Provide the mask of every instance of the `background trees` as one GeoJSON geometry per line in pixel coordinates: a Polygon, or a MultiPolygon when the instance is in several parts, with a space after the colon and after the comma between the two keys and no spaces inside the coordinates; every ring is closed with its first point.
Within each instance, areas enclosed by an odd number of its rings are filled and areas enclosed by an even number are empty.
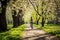
{"type": "Polygon", "coordinates": [[[24,23],[24,21],[27,21],[30,22],[30,19],[32,17],[34,23],[36,23],[38,25],[38,24],[41,24],[42,27],[44,27],[44,24],[54,23],[53,24],[59,24],[60,21],[60,11],[59,11],[60,9],[59,9],[60,7],[59,7],[59,2],[60,2],[59,0],[10,0],[8,1],[8,0],[4,0],[2,1],[2,0],[0,2],[1,5],[0,5],[2,10],[1,10],[0,16],[1,16],[1,21],[0,22],[1,25],[0,26],[6,25],[4,26],[5,27],[5,30],[7,28],[7,24],[11,23],[12,25],[16,26],[16,27],[23,24],[24,23]],[[24,4],[22,5],[22,4],[24,4]],[[28,16],[30,16],[28,17],[28,16]],[[6,21],[8,21],[6,22],[6,21]],[[7,16],[8,16],[8,17],[7,16]],[[27,19],[28,18],[28,19],[27,19]]]}
{"type": "MultiPolygon", "coordinates": [[[[9,15],[12,14],[12,16],[10,20],[12,21],[13,24],[13,27],[17,26],[16,27],[23,24],[24,23],[24,19],[23,19],[23,6],[21,2],[23,2],[21,0],[17,0],[17,1],[16,0],[10,0],[8,7],[11,9],[8,11],[8,13],[7,14],[9,14],[9,15]],[[10,14],[9,14],[9,11],[10,11],[10,14]],[[11,20],[12,19],[12,20],[11,20]]],[[[8,16],[7,19],[8,19],[8,16]]]]}
{"type": "Polygon", "coordinates": [[[37,23],[37,25],[40,18],[41,20],[42,28],[46,22],[47,21],[51,19],[53,19],[55,18],[51,16],[54,16],[55,8],[56,10],[55,3],[52,3],[55,1],[51,0],[36,0],[38,1],[35,0],[31,1],[33,0],[29,0],[30,4],[32,5],[34,10],[35,10],[37,16],[38,14],[39,18],[36,20],[38,20],[37,23]],[[53,5],[54,5],[54,6],[53,7],[53,5]]]}
{"type": "MultiPolygon", "coordinates": [[[[22,34],[26,27],[27,26],[28,30],[30,26],[32,29],[36,29],[34,27],[41,29],[42,27],[42,31],[44,28],[45,31],[51,34],[59,35],[60,37],[60,28],[59,30],[60,26],[60,25],[56,25],[56,24],[60,24],[60,0],[0,0],[0,31],[4,31],[8,29],[9,29],[9,31],[1,33],[0,34],[1,38],[0,36],[1,40],[12,40],[10,39],[14,40],[17,39],[15,40],[20,40],[21,37],[19,36],[22,34]],[[23,24],[25,25],[22,25],[23,24]],[[27,24],[27,25],[26,26],[26,24],[27,24]],[[36,26],[36,24],[37,24],[37,25],[36,26]],[[12,27],[13,27],[13,28],[12,29],[12,27]],[[16,28],[15,29],[15,27],[16,27],[16,28]]],[[[28,31],[30,31],[29,29],[28,31]]]]}
{"type": "Polygon", "coordinates": [[[55,23],[58,24],[59,24],[60,20],[59,22],[60,18],[60,3],[59,5],[60,1],[58,0],[54,0],[54,2],[56,6],[56,11],[55,16],[56,14],[56,19],[55,23]]]}

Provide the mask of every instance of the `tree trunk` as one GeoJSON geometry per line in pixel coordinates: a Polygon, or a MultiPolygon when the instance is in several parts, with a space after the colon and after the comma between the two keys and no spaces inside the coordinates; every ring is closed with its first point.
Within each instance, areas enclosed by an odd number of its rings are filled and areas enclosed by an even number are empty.
{"type": "Polygon", "coordinates": [[[40,16],[39,18],[36,22],[37,26],[39,24],[40,16]]]}
{"type": "Polygon", "coordinates": [[[0,14],[0,30],[3,31],[7,30],[7,28],[6,17],[4,14],[0,14]]]}
{"type": "MultiPolygon", "coordinates": [[[[42,23],[41,24],[43,28],[45,23],[44,17],[43,14],[44,16],[44,13],[43,8],[42,9],[42,23]]],[[[42,1],[42,7],[43,7],[44,1],[43,3],[42,1]]]]}
{"type": "Polygon", "coordinates": [[[18,18],[18,25],[22,25],[22,17],[20,15],[18,18]]]}
{"type": "Polygon", "coordinates": [[[0,15],[0,31],[4,31],[7,30],[7,26],[6,19],[6,11],[7,1],[5,0],[3,1],[1,1],[2,7],[2,11],[0,15]]]}
{"type": "Polygon", "coordinates": [[[16,11],[14,9],[13,12],[14,12],[12,16],[13,18],[13,27],[17,27],[18,25],[18,18],[16,14],[16,11]]]}
{"type": "Polygon", "coordinates": [[[18,21],[17,16],[13,15],[13,27],[18,27],[18,21]]]}
{"type": "Polygon", "coordinates": [[[42,18],[42,24],[41,22],[42,26],[43,27],[44,27],[45,21],[43,16],[42,18]]]}
{"type": "Polygon", "coordinates": [[[38,26],[39,22],[39,21],[37,21],[36,23],[38,26]]]}
{"type": "Polygon", "coordinates": [[[19,26],[23,24],[24,24],[23,16],[22,11],[23,10],[19,10],[18,17],[18,24],[19,26]]]}

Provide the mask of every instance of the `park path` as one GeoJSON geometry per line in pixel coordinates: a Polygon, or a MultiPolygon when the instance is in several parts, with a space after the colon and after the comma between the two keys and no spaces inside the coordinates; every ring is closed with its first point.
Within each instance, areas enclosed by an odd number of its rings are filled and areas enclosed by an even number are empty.
{"type": "Polygon", "coordinates": [[[46,33],[45,31],[41,30],[38,29],[34,27],[34,29],[31,29],[30,24],[27,24],[26,29],[26,30],[23,35],[23,40],[55,40],[55,36],[51,36],[51,35],[46,33]]]}

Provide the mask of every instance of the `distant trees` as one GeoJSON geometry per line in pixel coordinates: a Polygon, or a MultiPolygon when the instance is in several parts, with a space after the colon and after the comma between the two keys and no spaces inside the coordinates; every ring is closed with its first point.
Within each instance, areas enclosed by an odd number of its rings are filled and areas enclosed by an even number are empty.
{"type": "Polygon", "coordinates": [[[23,7],[22,9],[23,6],[21,4],[23,3],[19,3],[23,1],[19,0],[11,0],[8,6],[10,7],[12,11],[11,10],[12,14],[13,23],[13,27],[17,27],[23,24],[24,23],[23,14],[23,9],[22,11],[23,7]]]}
{"type": "MultiPolygon", "coordinates": [[[[43,7],[43,3],[42,0],[37,0],[33,1],[35,0],[31,1],[33,0],[29,0],[29,1],[32,5],[37,14],[36,15],[42,16],[42,22],[41,23],[43,28],[45,21],[43,16],[44,14],[43,8],[42,9],[41,12],[42,10],[42,14],[39,13],[39,9],[40,11],[39,7],[40,5],[41,7],[40,2],[41,1],[42,5],[42,7],[43,7]]],[[[39,17],[37,21],[37,25],[38,24],[40,17],[39,17]]]]}
{"type": "Polygon", "coordinates": [[[55,16],[56,14],[56,19],[55,23],[58,24],[59,24],[59,19],[60,21],[59,17],[60,19],[60,3],[59,5],[60,1],[58,0],[54,0],[54,2],[56,6],[56,11],[55,16]]]}
{"type": "MultiPolygon", "coordinates": [[[[0,13],[0,30],[4,31],[7,30],[7,22],[6,22],[6,9],[8,5],[11,9],[12,10],[12,7],[15,7],[14,5],[17,5],[22,3],[16,3],[16,0],[0,0],[0,4],[2,9],[0,13]],[[13,5],[13,4],[15,4],[13,5]]],[[[24,23],[24,20],[22,18],[23,17],[22,11],[21,11],[17,15],[16,10],[13,10],[13,25],[14,25],[14,27],[17,27],[18,25],[20,25],[24,23]],[[20,15],[21,13],[22,15],[20,15]],[[20,19],[21,18],[21,19],[20,19]]],[[[16,8],[20,9],[21,8],[21,5],[18,6],[16,6],[16,8]],[[19,8],[18,7],[19,7],[19,8]]]]}
{"type": "MultiPolygon", "coordinates": [[[[39,24],[40,16],[38,19],[36,18],[37,19],[36,22],[37,26],[39,24]]],[[[36,14],[36,16],[37,16],[37,15],[36,14]]]]}
{"type": "Polygon", "coordinates": [[[24,24],[23,15],[22,10],[19,10],[18,15],[18,25],[20,25],[24,24]]]}
{"type": "Polygon", "coordinates": [[[17,13],[15,9],[15,7],[12,14],[14,15],[12,15],[13,19],[13,27],[17,27],[23,24],[24,24],[23,15],[22,10],[21,9],[17,10],[20,12],[17,13]]]}
{"type": "MultiPolygon", "coordinates": [[[[32,7],[36,13],[36,23],[38,26],[40,20],[41,22],[41,26],[44,27],[44,25],[46,22],[47,20],[47,24],[48,23],[53,21],[53,23],[59,24],[60,16],[60,9],[59,5],[60,1],[58,0],[0,0],[1,8],[2,10],[0,12],[0,30],[6,30],[7,29],[6,16],[6,9],[8,4],[9,6],[13,12],[12,14],[14,15],[12,15],[13,19],[13,24],[14,26],[12,27],[16,27],[23,24],[24,22],[23,16],[24,16],[23,10],[27,10],[28,6],[30,9],[32,7]],[[17,11],[18,9],[18,13],[17,11]],[[23,5],[22,6],[22,4],[23,4],[23,5]],[[14,7],[16,8],[13,8],[14,7]]],[[[31,19],[32,21],[32,18],[31,19]]]]}
{"type": "Polygon", "coordinates": [[[53,18],[56,17],[54,15],[55,10],[56,8],[53,0],[29,0],[29,2],[33,7],[36,13],[36,14],[40,16],[37,20],[37,25],[40,18],[41,20],[41,26],[44,27],[45,22],[51,19],[55,19],[53,18]],[[54,16],[54,17],[51,17],[53,16],[54,16]]]}

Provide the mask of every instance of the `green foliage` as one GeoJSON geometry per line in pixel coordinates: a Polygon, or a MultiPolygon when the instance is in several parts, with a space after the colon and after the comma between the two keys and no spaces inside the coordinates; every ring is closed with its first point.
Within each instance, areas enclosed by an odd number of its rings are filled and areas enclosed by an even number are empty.
{"type": "Polygon", "coordinates": [[[50,24],[47,25],[46,23],[44,27],[41,27],[41,25],[32,24],[37,28],[40,29],[42,29],[48,33],[54,35],[58,37],[60,37],[60,25],[50,24]]]}
{"type": "Polygon", "coordinates": [[[43,27],[43,31],[44,30],[50,34],[58,36],[60,36],[60,25],[54,25],[50,24],[52,25],[45,25],[47,26],[43,27]]]}
{"type": "Polygon", "coordinates": [[[39,29],[41,29],[41,25],[38,25],[34,24],[32,25],[39,29]]]}
{"type": "Polygon", "coordinates": [[[57,37],[60,37],[60,34],[56,34],[57,37]]]}
{"type": "Polygon", "coordinates": [[[6,32],[0,33],[0,40],[21,40],[23,34],[25,29],[25,25],[26,24],[22,25],[17,28],[13,28],[10,30],[6,32]]]}
{"type": "Polygon", "coordinates": [[[11,29],[13,26],[13,24],[7,24],[8,28],[7,26],[7,29],[11,29]]]}
{"type": "Polygon", "coordinates": [[[15,7],[15,9],[18,14],[18,9],[22,9],[23,10],[23,14],[25,15],[23,16],[25,22],[29,22],[30,21],[30,18],[32,16],[33,17],[33,22],[36,22],[39,18],[40,17],[40,19],[39,22],[42,22],[42,16],[44,16],[45,19],[44,20],[45,20],[45,22],[47,23],[48,21],[55,20],[56,17],[55,12],[56,11],[56,5],[53,0],[49,0],[47,1],[47,0],[31,0],[32,4],[30,2],[28,2],[28,0],[16,0],[15,2],[14,0],[11,0],[10,3],[8,4],[8,7],[7,7],[7,15],[8,16],[7,19],[12,20],[12,16],[11,16],[12,11],[14,8],[13,7],[15,7]],[[35,15],[39,13],[41,16],[37,15],[35,15]],[[42,11],[42,8],[43,8],[43,11],[42,11]],[[42,12],[43,12],[43,15],[42,15],[42,12]],[[37,8],[38,5],[38,8],[37,8]],[[34,1],[36,1],[34,2],[34,1]],[[34,5],[34,7],[33,6],[34,5]],[[42,6],[42,5],[44,5],[42,6]],[[37,9],[39,9],[37,10],[37,9]],[[37,12],[39,12],[37,13],[37,12]],[[8,15],[8,14],[10,14],[8,15]],[[33,5],[32,4],[33,4],[33,5]],[[35,9],[34,8],[35,8],[35,9]],[[36,10],[36,11],[35,11],[36,10]],[[29,17],[28,17],[29,16],[29,17]]]}

